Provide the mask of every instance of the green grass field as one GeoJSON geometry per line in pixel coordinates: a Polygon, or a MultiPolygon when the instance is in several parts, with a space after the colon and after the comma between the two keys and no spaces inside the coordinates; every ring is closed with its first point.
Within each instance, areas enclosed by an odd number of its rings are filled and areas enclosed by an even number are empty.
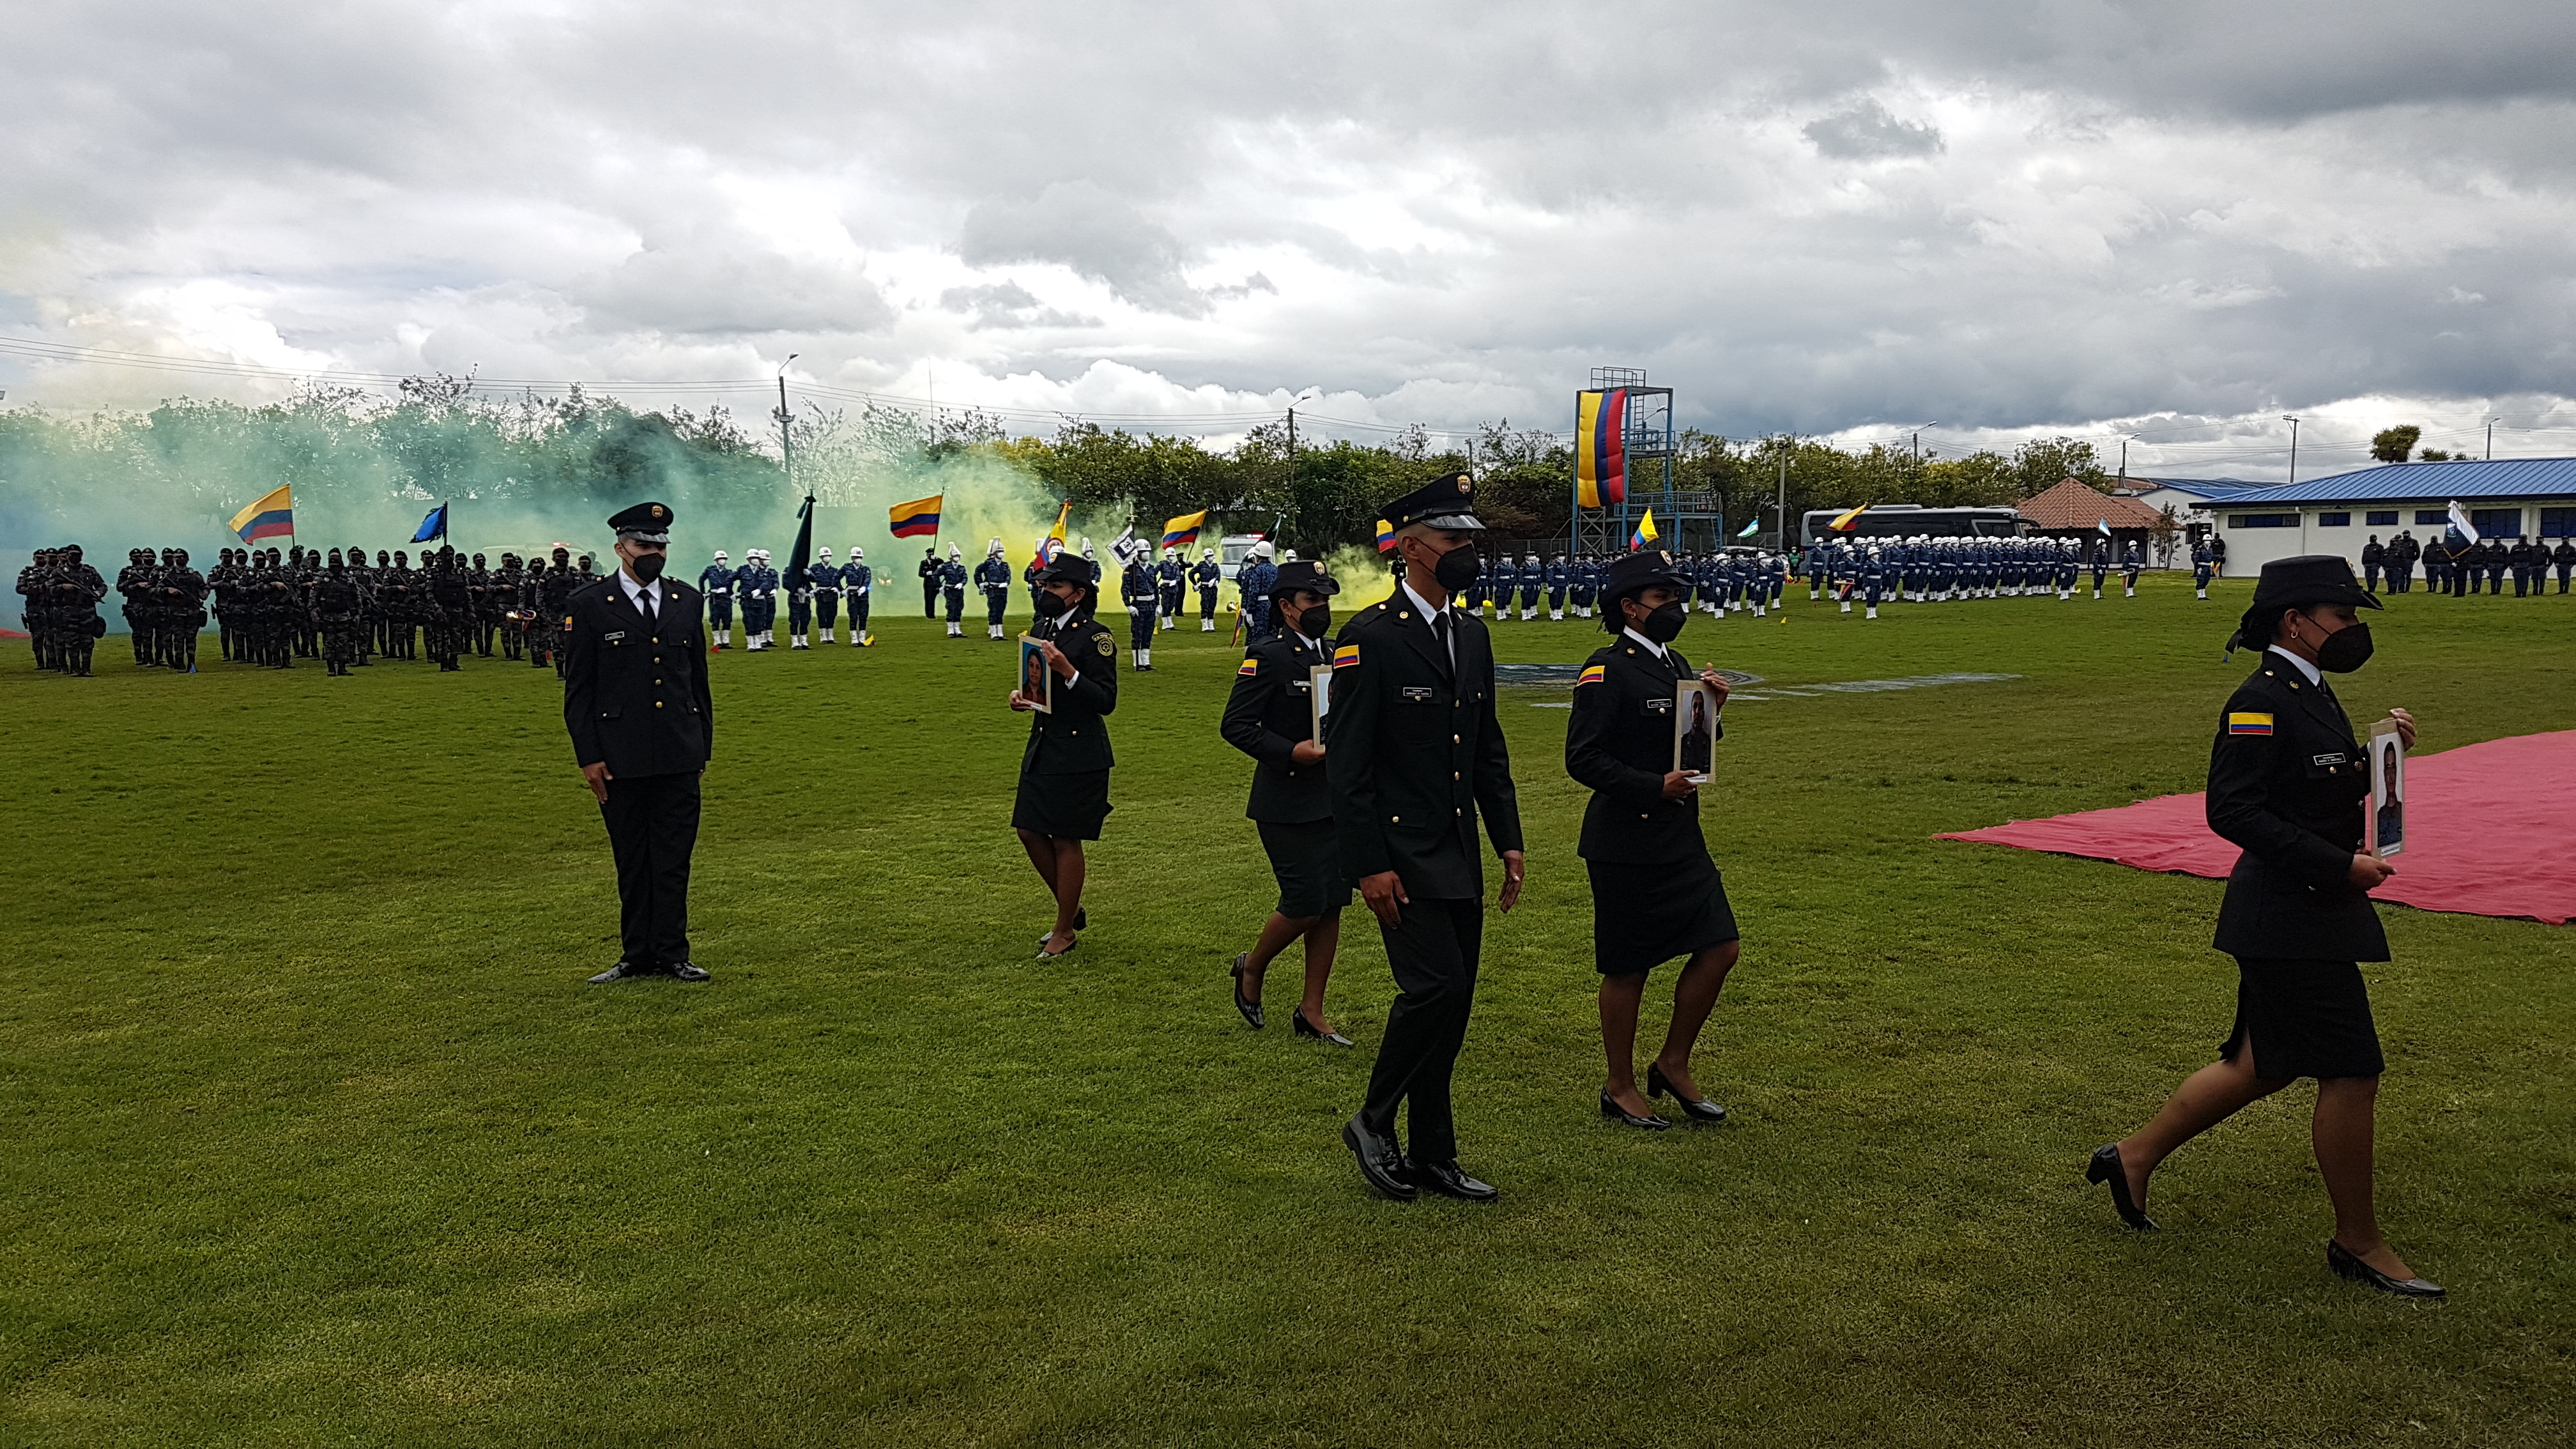
{"type": "MultiPolygon", "coordinates": [[[[1931,838],[1932,834],[2200,788],[2213,713],[2247,663],[2219,652],[2251,585],[2151,579],[2141,597],[1895,607],[1873,625],[1796,598],[1783,622],[1693,620],[1684,651],[1786,685],[1979,670],[2015,681],[1745,701],[1733,708],[1705,818],[1747,939],[1698,1061],[1731,1124],[1646,1136],[1600,1123],[1589,918],[1557,691],[1508,691],[1503,709],[1531,843],[1527,900],[1490,927],[1477,1017],[1459,1073],[1465,1165],[1505,1191],[1497,1208],[1370,1199],[1335,1134],[1359,1097],[1393,989],[1364,911],[1353,912],[1332,1003],[1356,1053],[1292,1040],[1294,952],[1271,974],[1272,1030],[1248,1033],[1227,1006],[1224,968],[1270,905],[1268,872],[1241,805],[1249,768],[1214,728],[1237,657],[1217,635],[1165,634],[1152,676],[1124,675],[1109,835],[1093,852],[1089,932],[1068,962],[1031,960],[1049,908],[1006,823],[1024,720],[1005,711],[1010,651],[886,609],[878,649],[721,656],[693,935],[712,986],[581,984],[616,956],[613,874],[599,818],[571,766],[553,676],[496,661],[277,674],[210,662],[193,678],[130,669],[111,638],[90,681],[35,675],[24,642],[0,647],[8,909],[0,923],[0,1441],[13,1445],[997,1445],[2568,1444],[2576,1423],[2576,938],[2564,928],[2383,907],[2397,960],[2369,973],[2391,1065],[2381,1103],[2381,1213],[2395,1244],[2453,1299],[2412,1306],[2333,1280],[2301,1088],[2259,1106],[2176,1157],[2157,1181],[2158,1235],[2127,1235],[2079,1173],[2090,1148],[2133,1127],[2227,1030],[2235,968],[2207,947],[2219,883],[1931,838]]],[[[2411,706],[2428,751],[2576,723],[2576,598],[2447,600],[2413,594],[2376,619],[2378,658],[2341,690],[2357,720],[2411,706]]],[[[1546,622],[1497,630],[1505,661],[1578,661],[1602,636],[1546,622]]],[[[1668,970],[1642,1035],[1659,1040],[1668,970]]]]}

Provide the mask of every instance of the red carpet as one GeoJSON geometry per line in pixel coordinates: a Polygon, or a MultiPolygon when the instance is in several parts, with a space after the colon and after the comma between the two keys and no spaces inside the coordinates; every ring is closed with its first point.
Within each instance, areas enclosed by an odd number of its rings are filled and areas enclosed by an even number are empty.
{"type": "MultiPolygon", "coordinates": [[[[2407,762],[2408,847],[2394,860],[2397,872],[2373,897],[2429,910],[2536,919],[2565,925],[2576,908],[2576,730],[2515,737],[2414,757],[2407,762]]],[[[2126,806],[1939,836],[2112,861],[2151,870],[2225,879],[2240,853],[2205,825],[2202,793],[2157,798],[2126,806]]]]}

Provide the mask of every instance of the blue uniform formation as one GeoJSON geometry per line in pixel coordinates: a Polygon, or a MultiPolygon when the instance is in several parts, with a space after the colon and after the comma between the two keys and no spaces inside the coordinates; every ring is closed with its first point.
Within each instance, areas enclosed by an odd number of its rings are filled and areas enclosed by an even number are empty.
{"type": "Polygon", "coordinates": [[[2097,599],[2109,573],[2118,569],[2131,596],[2145,559],[2134,545],[2116,559],[2106,539],[2089,549],[2078,540],[2041,537],[1995,538],[1942,538],[1917,535],[1903,538],[1838,538],[1812,545],[1805,561],[1811,600],[1830,595],[1847,614],[1857,605],[1873,620],[1881,603],[1935,603],[2015,597],[2073,597],[2089,564],[2097,599]]]}

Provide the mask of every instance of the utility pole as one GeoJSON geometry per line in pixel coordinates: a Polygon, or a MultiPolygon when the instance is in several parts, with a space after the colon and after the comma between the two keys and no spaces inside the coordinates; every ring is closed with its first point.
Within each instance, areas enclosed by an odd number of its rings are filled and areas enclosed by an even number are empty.
{"type": "Polygon", "coordinates": [[[1779,460],[1777,512],[1780,542],[1778,547],[1782,553],[1786,553],[1790,546],[1786,527],[1785,488],[1788,457],[1784,449],[1779,460]]]}
{"type": "Polygon", "coordinates": [[[2486,440],[2484,456],[2486,460],[2492,460],[2493,452],[2493,435],[2496,418],[2490,416],[2485,422],[2486,440]]]}
{"type": "Polygon", "coordinates": [[[2300,418],[2296,415],[2284,415],[2283,420],[2291,424],[2291,436],[2289,460],[2289,483],[2296,484],[2296,467],[2298,432],[2300,418]]]}
{"type": "Polygon", "coordinates": [[[790,354],[778,372],[779,404],[777,415],[781,431],[782,466],[792,494],[794,485],[792,461],[791,421],[792,415],[789,409],[785,372],[788,366],[802,354],[790,354]]]}

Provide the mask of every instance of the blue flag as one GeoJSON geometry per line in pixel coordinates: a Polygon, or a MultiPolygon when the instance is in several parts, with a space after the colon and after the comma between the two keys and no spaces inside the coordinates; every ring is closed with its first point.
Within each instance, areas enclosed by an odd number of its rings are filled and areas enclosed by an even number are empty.
{"type": "Polygon", "coordinates": [[[2106,538],[2113,537],[2113,531],[2107,521],[2106,516],[2098,521],[2097,526],[2100,533],[2106,538]]]}
{"type": "Polygon", "coordinates": [[[442,503],[428,513],[411,541],[417,543],[446,538],[448,523],[448,504],[442,503]]]}
{"type": "Polygon", "coordinates": [[[1758,517],[1748,522],[1736,536],[1740,538],[1753,536],[1758,530],[1760,526],[1758,517]]]}

